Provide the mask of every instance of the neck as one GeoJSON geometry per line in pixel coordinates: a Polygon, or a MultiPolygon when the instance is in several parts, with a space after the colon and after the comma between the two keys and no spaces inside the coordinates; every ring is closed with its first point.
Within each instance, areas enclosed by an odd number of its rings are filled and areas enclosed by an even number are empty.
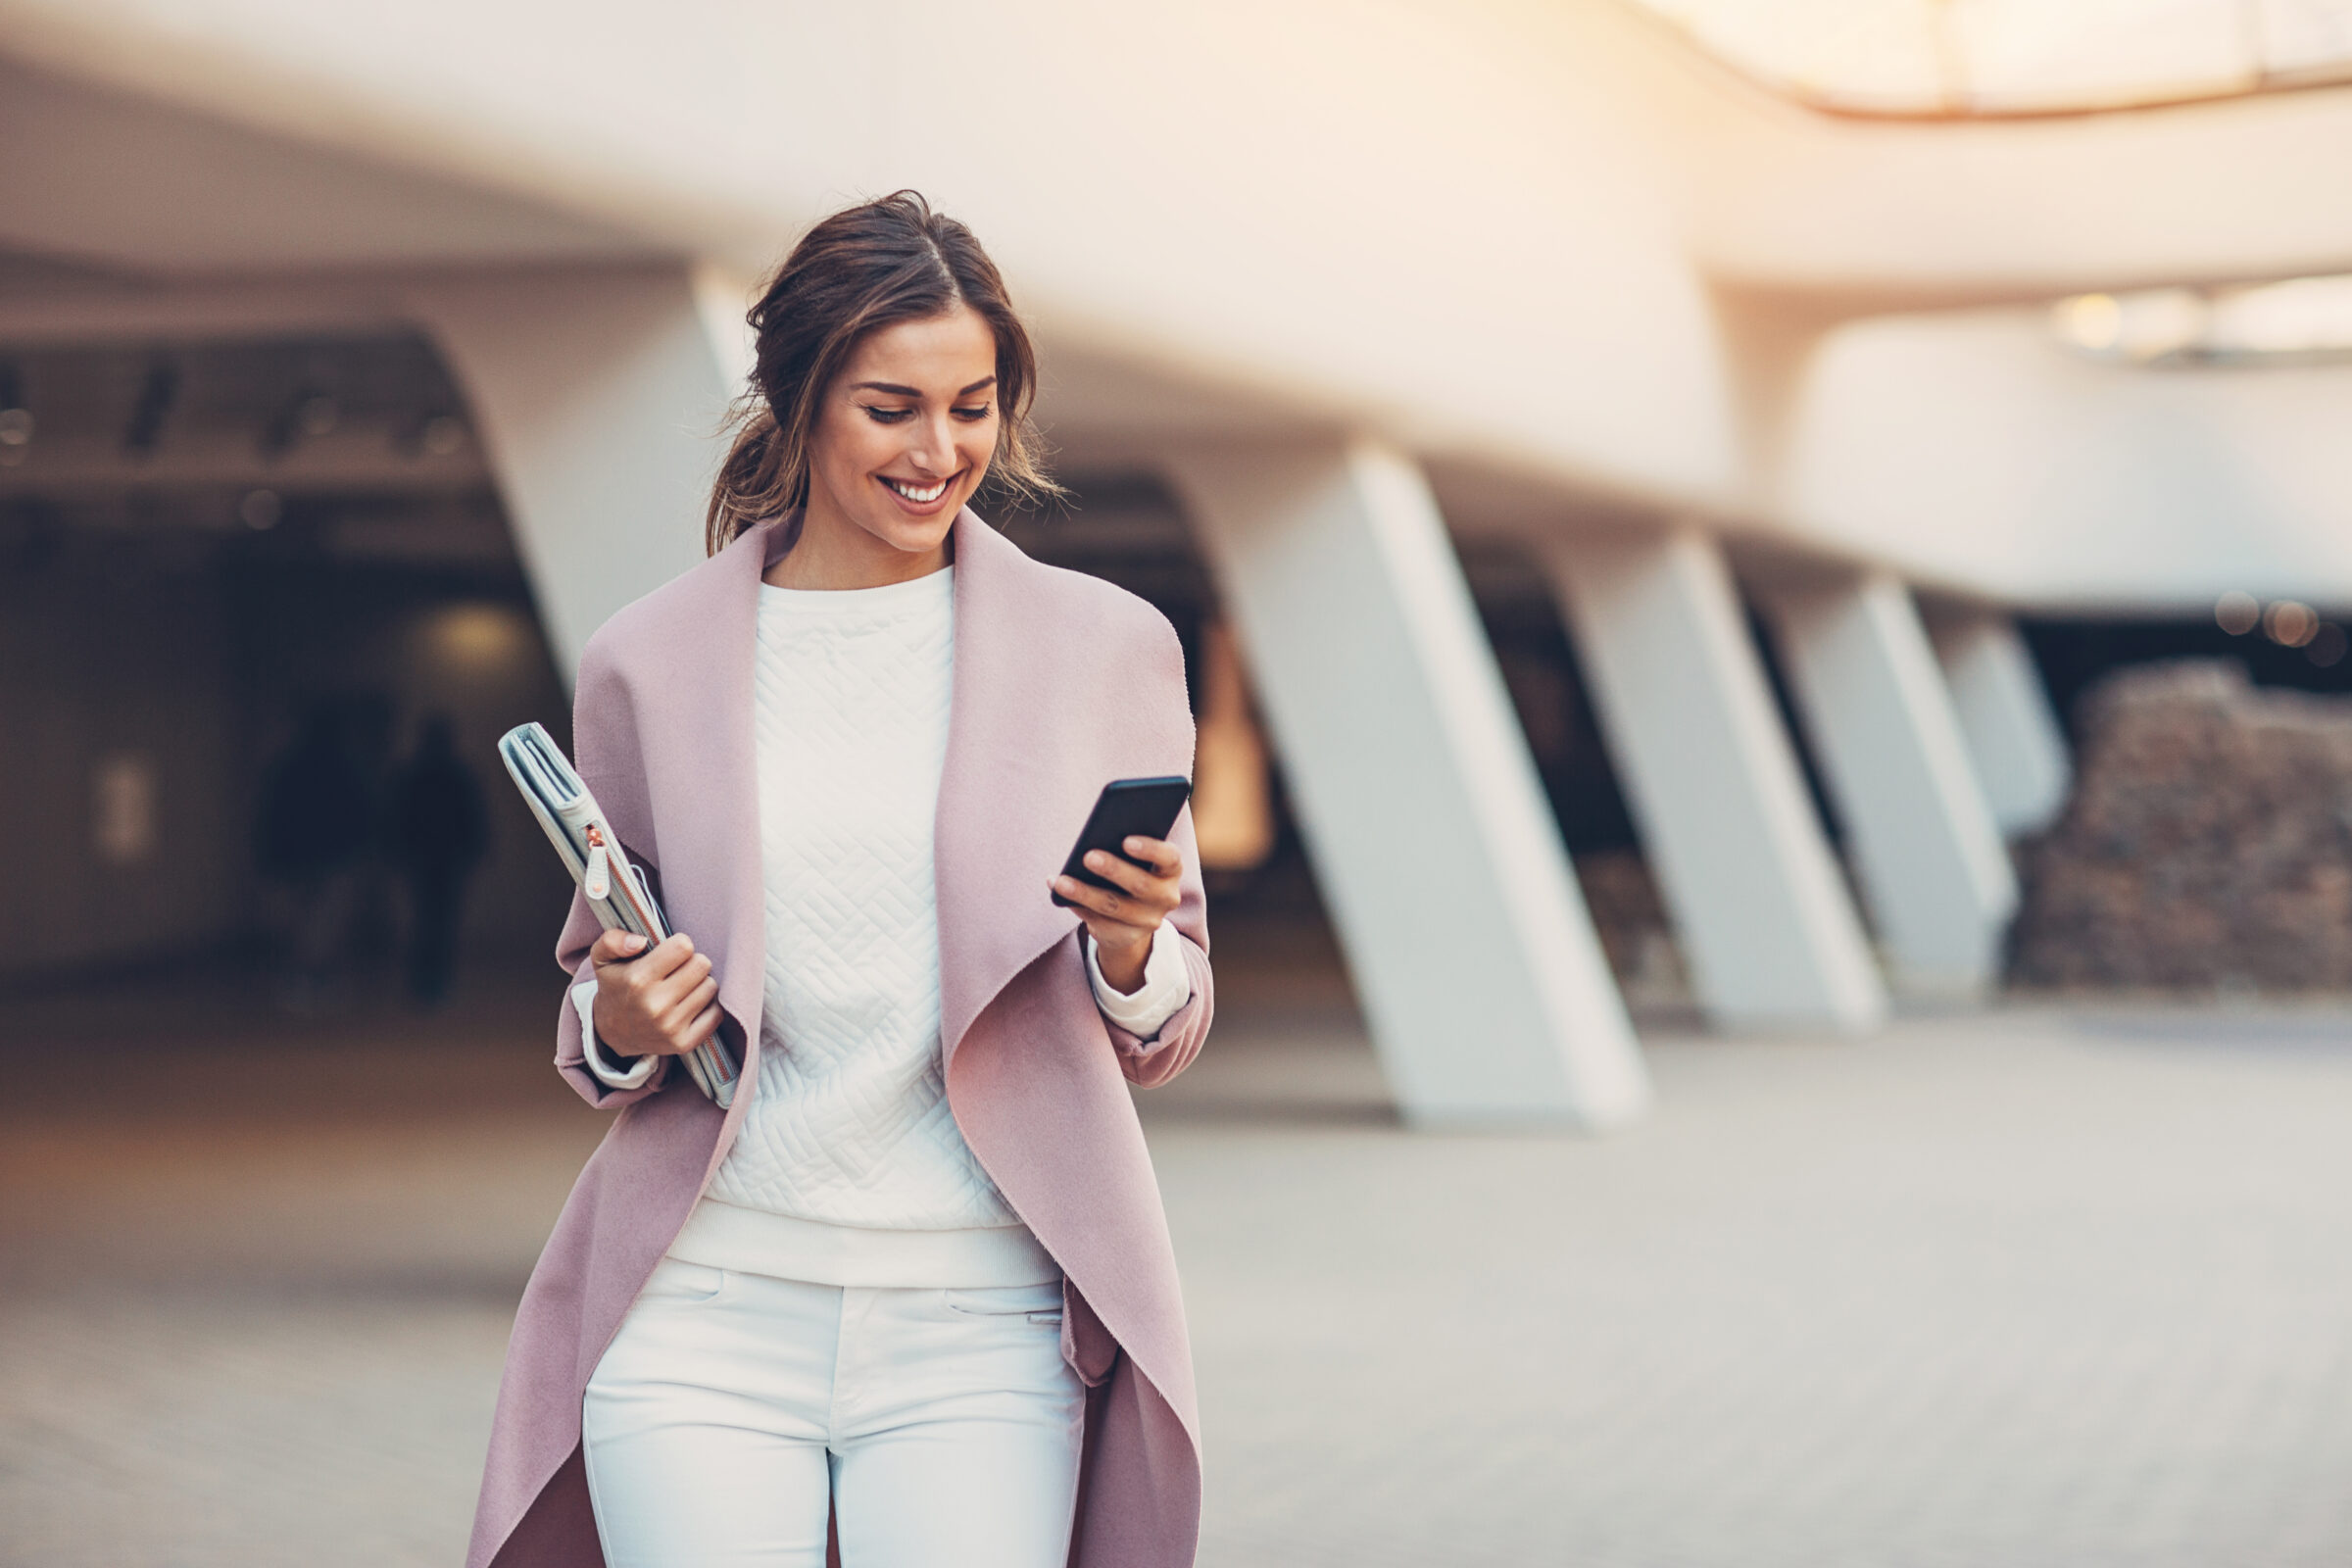
{"type": "Polygon", "coordinates": [[[763,571],[762,580],[772,586],[791,589],[840,591],[881,587],[925,576],[945,568],[951,561],[949,537],[928,551],[912,552],[898,549],[819,504],[813,495],[804,514],[799,535],[787,553],[763,571]]]}

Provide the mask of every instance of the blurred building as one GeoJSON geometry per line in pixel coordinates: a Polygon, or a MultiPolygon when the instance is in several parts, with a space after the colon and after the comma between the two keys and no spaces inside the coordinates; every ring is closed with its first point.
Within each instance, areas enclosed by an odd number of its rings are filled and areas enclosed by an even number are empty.
{"type": "MultiPolygon", "coordinates": [[[[911,184],[980,231],[1036,323],[1048,365],[1041,414],[1082,507],[1007,522],[1027,547],[1153,596],[1186,634],[1202,716],[1201,813],[1224,877],[1279,909],[1283,847],[1301,845],[1400,1102],[1417,1120],[1621,1120],[1646,1099],[1621,991],[1663,962],[1725,1029],[1871,1028],[1895,993],[1967,999],[1992,986],[2018,890],[2005,841],[2047,825],[2069,788],[2061,698],[2123,654],[2243,646],[2277,679],[2332,684],[2352,605],[2352,475],[2338,427],[2352,383],[2352,226],[2332,154],[2352,145],[2352,5],[2327,0],[2055,7],[2006,0],[1438,4],[851,6],[698,0],[657,9],[482,0],[326,8],[274,0],[19,0],[0,25],[0,790],[34,896],[0,914],[0,973],[66,974],[236,939],[262,900],[246,821],[261,767],[321,704],[379,771],[439,710],[480,764],[507,724],[556,716],[580,644],[617,606],[695,563],[717,424],[746,368],[746,291],[805,223],[847,200],[911,184]],[[1567,851],[1621,852],[1582,885],[1567,851]],[[1648,917],[1672,951],[1623,939],[1648,917]]],[[[478,943],[544,946],[562,882],[501,791],[497,847],[470,916],[478,943]]]]}

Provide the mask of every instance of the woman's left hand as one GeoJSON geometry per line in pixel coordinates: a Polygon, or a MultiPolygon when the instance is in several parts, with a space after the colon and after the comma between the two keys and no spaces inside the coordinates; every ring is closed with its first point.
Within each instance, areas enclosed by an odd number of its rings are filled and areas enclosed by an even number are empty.
{"type": "Polygon", "coordinates": [[[1133,835],[1122,842],[1130,860],[1102,850],[1088,853],[1086,868],[1117,885],[1111,890],[1102,889],[1067,876],[1055,876],[1052,888],[1077,906],[1096,944],[1098,963],[1105,982],[1124,995],[1141,988],[1154,933],[1181,899],[1182,862],[1178,850],[1164,840],[1133,835]]]}

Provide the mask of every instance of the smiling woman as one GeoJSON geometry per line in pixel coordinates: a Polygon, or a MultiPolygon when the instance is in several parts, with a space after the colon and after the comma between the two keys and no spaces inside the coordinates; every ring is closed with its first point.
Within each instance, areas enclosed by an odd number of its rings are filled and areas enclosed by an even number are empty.
{"type": "Polygon", "coordinates": [[[946,314],[879,328],[858,343],[832,389],[818,402],[799,534],[790,552],[767,572],[766,581],[783,588],[832,590],[922,577],[945,566],[945,540],[952,520],[988,472],[1004,423],[997,407],[996,337],[977,312],[956,303],[946,314]]]}
{"type": "Polygon", "coordinates": [[[911,500],[947,483],[945,495],[931,494],[942,517],[952,517],[988,472],[1013,493],[1058,493],[1040,466],[1028,413],[1037,379],[1034,350],[995,266],[966,226],[930,210],[919,195],[903,191],[833,216],[812,228],[778,269],[750,314],[757,355],[740,429],[714,486],[707,520],[708,549],[714,555],[745,528],[797,510],[849,503],[848,516],[861,516],[854,499],[896,476],[911,500]],[[821,428],[850,411],[907,433],[911,441],[893,454],[858,443],[879,465],[863,478],[835,472],[843,488],[821,497],[813,457],[821,428]],[[969,369],[971,378],[952,384],[918,385],[906,368],[918,364],[936,375],[969,369]],[[938,437],[949,420],[967,434],[943,446],[938,437]],[[963,471],[923,467],[953,458],[963,471]]]}
{"type": "Polygon", "coordinates": [[[1185,1568],[1197,1543],[1200,1470],[1180,1292],[1148,1152],[1126,1088],[1173,1078],[1203,1043],[1212,1004],[1200,872],[1191,820],[1086,857],[1101,885],[1054,874],[1098,792],[1116,779],[1190,773],[1195,739],[1177,636],[1155,610],[1104,581],[1032,562],[966,505],[986,480],[1044,490],[1026,421],[1035,359],[997,272],[969,231],[904,192],[821,221],[784,263],[750,317],[758,335],[750,407],[710,507],[710,560],[617,613],[586,646],[576,687],[576,758],[630,858],[655,867],[675,933],[658,944],[600,928],[576,900],[558,954],[573,980],[558,1025],[557,1065],[591,1103],[623,1112],[576,1186],[517,1312],[469,1565],[590,1560],[590,1531],[613,1568],[819,1568],[830,1536],[858,1568],[1185,1568]],[[745,1054],[742,1086],[724,1115],[669,1064],[720,1031],[745,1054]]]}

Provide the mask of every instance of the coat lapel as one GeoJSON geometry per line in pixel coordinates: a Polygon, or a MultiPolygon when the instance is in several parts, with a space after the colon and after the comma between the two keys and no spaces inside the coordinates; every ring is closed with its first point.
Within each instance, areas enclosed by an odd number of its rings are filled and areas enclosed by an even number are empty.
{"type": "Polygon", "coordinates": [[[1091,766],[1071,767],[1054,743],[1085,716],[1063,712],[1054,682],[1038,680],[1041,648],[1053,647],[1052,597],[1041,589],[1044,570],[966,508],[955,526],[955,688],[946,763],[937,809],[934,852],[940,941],[943,1049],[950,1060],[970,1024],[1010,979],[1080,925],[1074,912],[1052,904],[1049,886],[1101,783],[1091,766]]]}
{"type": "MultiPolygon", "coordinates": [[[[974,1019],[1013,977],[1080,926],[1076,913],[1051,904],[1048,886],[1102,781],[1111,759],[1094,754],[1102,715],[1068,710],[1092,682],[1067,681],[1049,574],[966,508],[955,523],[955,685],[946,763],[935,818],[936,894],[940,928],[943,1048],[950,1057],[974,1019]]],[[[669,671],[662,690],[641,695],[661,719],[643,723],[647,770],[670,776],[658,805],[661,868],[674,925],[692,935],[720,977],[722,1007],[743,1026],[756,1052],[764,980],[765,936],[753,715],[759,580],[786,536],[770,524],[745,535],[705,565],[649,666],[669,671]]]]}
{"type": "Polygon", "coordinates": [[[655,800],[662,888],[673,928],[686,932],[711,960],[720,985],[720,1005],[746,1032],[738,1049],[756,1053],[764,984],[765,940],[753,710],[759,583],[778,532],[771,526],[748,531],[703,566],[662,625],[646,628],[665,642],[645,663],[664,676],[637,694],[642,760],[648,775],[662,782],[655,800]]]}

